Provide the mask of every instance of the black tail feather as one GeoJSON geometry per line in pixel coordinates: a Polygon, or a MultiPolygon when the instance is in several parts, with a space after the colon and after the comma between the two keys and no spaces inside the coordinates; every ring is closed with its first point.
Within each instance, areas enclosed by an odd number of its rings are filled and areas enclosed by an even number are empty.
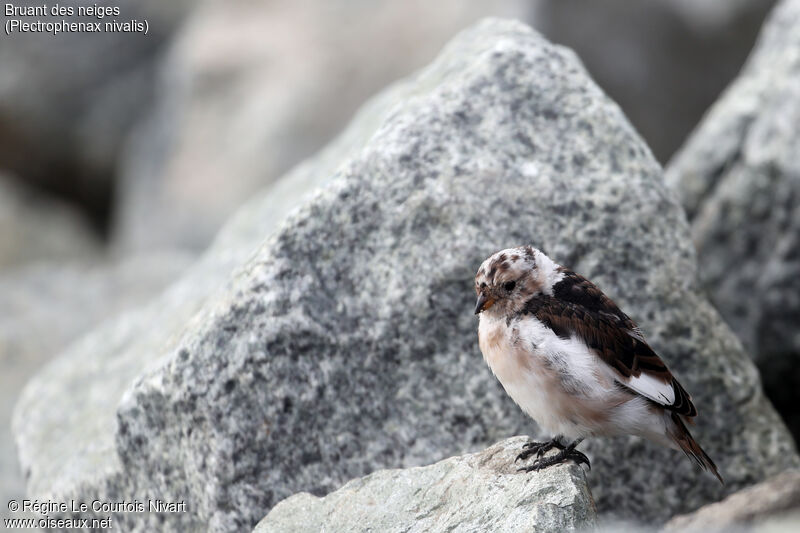
{"type": "Polygon", "coordinates": [[[686,427],[680,415],[674,412],[670,415],[675,425],[675,431],[673,435],[674,440],[685,454],[699,465],[703,469],[712,473],[724,486],[724,481],[713,461],[694,439],[686,427]]]}

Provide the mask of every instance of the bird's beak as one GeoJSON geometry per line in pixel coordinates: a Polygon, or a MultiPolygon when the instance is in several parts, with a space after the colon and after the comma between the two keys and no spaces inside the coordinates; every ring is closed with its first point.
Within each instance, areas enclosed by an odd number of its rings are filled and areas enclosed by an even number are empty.
{"type": "Polygon", "coordinates": [[[495,302],[495,300],[489,297],[483,292],[479,294],[474,313],[477,314],[476,315],[485,310],[490,308],[495,302]]]}

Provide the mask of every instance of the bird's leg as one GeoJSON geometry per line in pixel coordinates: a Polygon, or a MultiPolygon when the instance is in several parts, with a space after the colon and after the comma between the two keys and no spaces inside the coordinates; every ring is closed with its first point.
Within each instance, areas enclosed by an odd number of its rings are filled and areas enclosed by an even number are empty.
{"type": "Polygon", "coordinates": [[[587,456],[581,452],[577,451],[575,448],[584,439],[576,439],[574,442],[560,449],[558,453],[552,456],[546,457],[539,457],[530,465],[517,470],[526,472],[537,471],[553,465],[562,463],[568,460],[572,460],[577,464],[585,463],[591,470],[591,466],[587,456]]]}
{"type": "Polygon", "coordinates": [[[515,462],[521,460],[525,460],[534,455],[540,458],[548,451],[554,448],[561,450],[565,450],[565,445],[561,443],[562,436],[558,435],[549,441],[543,442],[537,442],[531,441],[526,443],[523,447],[523,451],[516,457],[515,462]]]}

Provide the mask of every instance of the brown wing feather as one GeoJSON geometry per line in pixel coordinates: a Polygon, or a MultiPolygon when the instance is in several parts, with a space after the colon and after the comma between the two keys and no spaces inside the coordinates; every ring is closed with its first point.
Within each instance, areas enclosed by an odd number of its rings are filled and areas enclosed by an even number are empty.
{"type": "Polygon", "coordinates": [[[539,294],[528,301],[522,313],[531,313],[560,337],[567,338],[576,335],[585,342],[587,346],[620,375],[619,383],[625,387],[627,378],[639,376],[643,373],[671,385],[675,393],[675,401],[670,405],[659,404],[672,411],[688,417],[694,417],[697,413],[689,395],[675,378],[661,359],[644,340],[635,322],[619,309],[614,302],[592,283],[574,272],[564,269],[564,278],[553,287],[554,296],[539,294]]]}

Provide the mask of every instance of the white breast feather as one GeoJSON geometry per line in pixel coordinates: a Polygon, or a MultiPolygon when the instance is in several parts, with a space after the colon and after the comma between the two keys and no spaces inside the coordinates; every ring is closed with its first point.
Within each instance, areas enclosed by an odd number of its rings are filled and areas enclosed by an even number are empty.
{"type": "MultiPolygon", "coordinates": [[[[511,398],[544,429],[552,435],[561,435],[569,440],[594,435],[636,434],[668,445],[664,415],[653,411],[641,396],[632,395],[620,403],[620,391],[615,382],[624,379],[598,356],[579,338],[562,339],[534,317],[528,316],[507,325],[505,320],[481,314],[479,332],[480,343],[484,358],[511,398]],[[590,418],[567,419],[556,413],[570,410],[563,407],[575,404],[577,395],[584,404],[609,413],[607,421],[594,423],[590,418]],[[553,379],[553,370],[568,376],[569,386],[553,379]]],[[[634,391],[659,403],[671,404],[675,401],[673,388],[652,377],[643,374],[623,384],[634,391]]]]}
{"type": "Polygon", "coordinates": [[[600,406],[613,390],[609,385],[614,383],[609,379],[602,379],[603,373],[598,364],[599,360],[579,339],[562,339],[538,320],[532,317],[526,317],[507,326],[505,321],[481,315],[479,331],[484,358],[511,398],[542,427],[554,435],[562,435],[568,438],[582,437],[596,432],[598,428],[590,427],[578,420],[571,420],[560,417],[556,414],[570,409],[564,405],[572,404],[576,394],[600,406]],[[568,391],[558,379],[552,377],[559,373],[567,374],[575,390],[568,391]],[[503,339],[491,344],[488,339],[503,339]],[[527,358],[521,365],[518,356],[527,358]],[[514,338],[515,327],[519,335],[514,338]]]}

